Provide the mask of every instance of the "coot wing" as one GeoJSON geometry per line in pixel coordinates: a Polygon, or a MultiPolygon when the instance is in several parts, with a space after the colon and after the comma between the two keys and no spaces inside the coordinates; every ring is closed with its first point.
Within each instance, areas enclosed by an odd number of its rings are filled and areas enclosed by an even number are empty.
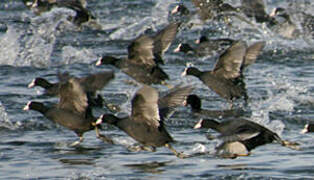
{"type": "Polygon", "coordinates": [[[246,51],[246,44],[242,41],[237,41],[222,54],[219,58],[214,68],[214,72],[219,76],[223,77],[227,79],[232,79],[236,78],[240,76],[240,71],[244,58],[246,51]]]}
{"type": "Polygon", "coordinates": [[[180,24],[178,23],[172,23],[170,24],[160,31],[153,37],[154,43],[153,42],[154,47],[153,52],[158,55],[161,56],[163,55],[165,51],[167,51],[169,47],[174,39],[177,33],[178,28],[180,24]]]}
{"type": "Polygon", "coordinates": [[[135,121],[139,123],[146,123],[151,126],[158,127],[160,126],[160,119],[158,107],[158,92],[153,88],[149,86],[145,85],[140,89],[138,90],[132,100],[132,110],[131,115],[133,119],[133,121],[135,121]]]}
{"type": "Polygon", "coordinates": [[[164,118],[169,118],[172,114],[174,112],[175,108],[179,106],[183,106],[185,101],[186,101],[187,97],[191,92],[193,89],[193,87],[191,86],[182,86],[178,85],[166,93],[166,94],[159,98],[158,103],[160,114],[161,117],[164,118]]]}
{"type": "Polygon", "coordinates": [[[265,46],[265,41],[259,41],[261,42],[257,42],[253,44],[247,48],[244,62],[244,66],[247,66],[253,64],[257,58],[261,51],[265,46]]]}
{"type": "Polygon", "coordinates": [[[179,85],[170,90],[171,91],[166,92],[166,94],[159,98],[158,102],[159,108],[170,107],[176,107],[182,105],[186,99],[186,97],[190,94],[193,89],[193,87],[191,86],[183,86],[179,85]]]}
{"type": "Polygon", "coordinates": [[[250,126],[245,126],[245,125],[236,129],[228,131],[222,134],[220,137],[221,138],[226,142],[240,141],[244,141],[250,139],[259,135],[260,133],[261,132],[253,128],[250,128],[250,126]]]}
{"type": "Polygon", "coordinates": [[[90,91],[94,91],[101,90],[108,82],[114,78],[114,72],[112,71],[104,71],[106,72],[102,72],[90,75],[86,77],[81,78],[79,79],[80,83],[84,86],[85,90],[90,91]]]}
{"type": "Polygon", "coordinates": [[[86,113],[86,110],[88,106],[87,96],[79,82],[79,80],[75,78],[71,78],[60,86],[60,98],[58,106],[61,109],[63,109],[71,111],[75,113],[84,114],[86,113]]]}
{"type": "Polygon", "coordinates": [[[154,60],[153,49],[154,46],[153,45],[154,42],[152,38],[151,38],[146,35],[141,35],[132,42],[128,47],[128,60],[138,64],[148,65],[149,66],[154,66],[156,65],[154,60]]]}

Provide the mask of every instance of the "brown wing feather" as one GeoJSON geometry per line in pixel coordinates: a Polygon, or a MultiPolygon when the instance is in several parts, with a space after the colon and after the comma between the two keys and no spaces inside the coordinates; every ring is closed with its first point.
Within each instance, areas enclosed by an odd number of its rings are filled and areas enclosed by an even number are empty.
{"type": "Polygon", "coordinates": [[[222,54],[217,62],[215,66],[214,71],[217,75],[223,77],[227,79],[232,79],[236,78],[240,76],[241,67],[243,62],[244,62],[244,58],[246,51],[246,45],[245,43],[241,41],[237,41],[222,54]]]}
{"type": "Polygon", "coordinates": [[[248,47],[246,51],[244,66],[247,66],[253,64],[257,58],[261,51],[265,46],[265,41],[260,41],[262,42],[257,42],[248,47]]]}
{"type": "Polygon", "coordinates": [[[133,118],[133,120],[142,123],[146,123],[150,125],[150,126],[159,127],[160,125],[160,120],[158,106],[158,92],[153,88],[149,86],[145,85],[141,88],[141,89],[137,91],[133,99],[132,100],[132,112],[131,114],[133,118]]]}
{"type": "Polygon", "coordinates": [[[79,79],[74,78],[70,78],[67,82],[63,83],[60,88],[60,98],[58,106],[59,108],[71,111],[75,113],[84,114],[86,113],[87,106],[88,106],[86,93],[85,93],[78,80],[79,79]]]}
{"type": "Polygon", "coordinates": [[[145,35],[141,35],[132,42],[128,47],[128,59],[133,62],[136,63],[150,66],[154,66],[156,65],[154,60],[153,49],[153,39],[145,35]]]}

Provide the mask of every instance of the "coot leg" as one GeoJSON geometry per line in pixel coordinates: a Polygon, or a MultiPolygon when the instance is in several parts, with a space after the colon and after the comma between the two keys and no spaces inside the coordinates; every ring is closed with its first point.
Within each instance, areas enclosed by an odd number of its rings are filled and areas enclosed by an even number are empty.
{"type": "Polygon", "coordinates": [[[177,157],[182,159],[185,158],[189,157],[189,156],[183,153],[178,152],[169,144],[165,144],[165,147],[169,148],[177,157]]]}
{"type": "Polygon", "coordinates": [[[101,140],[110,144],[114,144],[113,140],[109,138],[104,135],[100,134],[98,127],[96,125],[95,129],[97,138],[101,139],[101,140]]]}
{"type": "Polygon", "coordinates": [[[295,150],[300,150],[299,144],[300,146],[300,144],[296,142],[292,142],[284,140],[282,140],[281,143],[281,145],[289,148],[295,150]]]}
{"type": "Polygon", "coordinates": [[[71,144],[70,143],[70,147],[74,147],[79,145],[79,144],[83,142],[84,139],[83,136],[79,136],[79,140],[74,142],[71,144]]]}
{"type": "Polygon", "coordinates": [[[156,148],[152,147],[144,146],[140,145],[132,146],[133,145],[129,146],[126,148],[130,151],[135,152],[144,151],[142,150],[146,151],[155,152],[156,150],[156,148]]]}

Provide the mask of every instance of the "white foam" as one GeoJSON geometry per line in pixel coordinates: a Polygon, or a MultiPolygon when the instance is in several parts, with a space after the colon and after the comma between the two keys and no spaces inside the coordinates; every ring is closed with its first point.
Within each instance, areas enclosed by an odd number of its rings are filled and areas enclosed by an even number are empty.
{"type": "Polygon", "coordinates": [[[64,46],[62,49],[62,61],[58,62],[60,64],[65,64],[82,63],[90,63],[94,61],[97,59],[97,55],[94,54],[93,50],[84,48],[82,49],[78,49],[71,46],[64,46]]]}

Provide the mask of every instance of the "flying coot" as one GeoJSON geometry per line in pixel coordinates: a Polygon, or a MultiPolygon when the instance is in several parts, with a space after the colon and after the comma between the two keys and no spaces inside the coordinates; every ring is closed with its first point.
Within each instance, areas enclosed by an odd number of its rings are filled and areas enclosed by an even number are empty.
{"type": "MultiPolygon", "coordinates": [[[[143,145],[140,149],[143,150],[147,150],[152,148],[153,152],[158,147],[164,146],[168,148],[178,157],[183,158],[187,156],[178,152],[169,144],[175,141],[174,140],[167,131],[165,127],[164,120],[163,116],[160,115],[158,104],[159,98],[158,92],[153,88],[149,86],[145,85],[140,89],[138,90],[132,100],[132,107],[131,116],[123,118],[119,118],[111,114],[104,114],[97,120],[97,124],[104,122],[115,126],[122,130],[134,139],[143,145]]],[[[172,103],[166,103],[170,105],[172,103]]]]}
{"type": "Polygon", "coordinates": [[[242,97],[244,97],[245,101],[248,99],[245,86],[243,73],[244,67],[248,66],[254,62],[260,51],[264,46],[264,42],[258,42],[247,49],[246,44],[242,41],[237,41],[232,44],[219,58],[213,70],[211,71],[201,71],[194,67],[187,67],[182,74],[182,76],[191,75],[199,78],[202,82],[219,95],[230,102],[232,106],[233,101],[242,97]]]}
{"type": "MultiPolygon", "coordinates": [[[[103,98],[99,95],[96,96],[96,91],[100,90],[114,78],[114,72],[112,71],[106,71],[86,76],[87,77],[76,78],[81,85],[84,91],[87,95],[89,105],[102,107],[103,105],[103,98]]],[[[58,96],[60,92],[60,87],[62,83],[70,78],[75,78],[67,73],[61,73],[63,74],[58,74],[58,77],[60,82],[56,83],[51,83],[47,80],[39,77],[32,80],[32,82],[27,86],[30,88],[37,86],[39,86],[45,89],[44,95],[48,95],[53,96],[58,96]]]]}
{"type": "Polygon", "coordinates": [[[119,59],[114,57],[108,56],[104,56],[99,59],[96,64],[97,65],[107,64],[112,65],[118,68],[138,82],[149,85],[152,84],[165,84],[165,81],[169,79],[168,75],[160,68],[159,64],[163,64],[162,56],[164,52],[168,49],[176,34],[180,23],[172,23],[157,33],[154,37],[150,37],[146,35],[142,35],[136,38],[128,47],[128,57],[124,59],[119,59]]]}
{"type": "Polygon", "coordinates": [[[212,56],[216,54],[220,54],[221,53],[229,47],[231,46],[234,40],[226,38],[218,39],[208,39],[204,40],[205,36],[201,36],[201,37],[199,41],[201,42],[195,47],[194,48],[190,45],[186,43],[180,43],[176,49],[175,48],[174,52],[182,52],[186,54],[189,54],[194,55],[199,57],[208,56],[212,56]]]}
{"type": "Polygon", "coordinates": [[[278,134],[254,122],[244,119],[237,119],[227,120],[220,122],[210,119],[202,119],[196,124],[194,128],[209,128],[214,130],[222,134],[218,137],[225,141],[217,147],[217,154],[224,156],[222,157],[227,157],[234,158],[238,156],[246,156],[250,154],[250,151],[259,146],[270,143],[276,141],[283,146],[285,146],[294,149],[299,149],[298,143],[286,141],[281,139],[278,134]]]}
{"type": "Polygon", "coordinates": [[[76,12],[76,14],[71,20],[73,23],[79,26],[83,23],[87,22],[93,19],[97,19],[86,9],[86,1],[84,0],[65,0],[67,1],[61,0],[23,0],[23,3],[37,15],[39,15],[44,12],[49,11],[53,8],[56,7],[63,7],[68,8],[76,12]]]}
{"type": "Polygon", "coordinates": [[[95,124],[96,118],[93,117],[91,109],[88,105],[87,101],[87,95],[78,79],[74,78],[70,78],[65,82],[61,84],[59,92],[60,98],[59,103],[53,106],[49,107],[45,106],[43,103],[39,102],[32,101],[28,102],[24,109],[25,110],[34,110],[39,112],[45,116],[45,117],[53,122],[61,125],[75,132],[80,139],[77,141],[71,144],[71,146],[75,146],[83,142],[83,134],[88,131],[95,129],[97,137],[109,143],[112,143],[112,140],[103,135],[99,134],[99,127],[95,124]]]}

